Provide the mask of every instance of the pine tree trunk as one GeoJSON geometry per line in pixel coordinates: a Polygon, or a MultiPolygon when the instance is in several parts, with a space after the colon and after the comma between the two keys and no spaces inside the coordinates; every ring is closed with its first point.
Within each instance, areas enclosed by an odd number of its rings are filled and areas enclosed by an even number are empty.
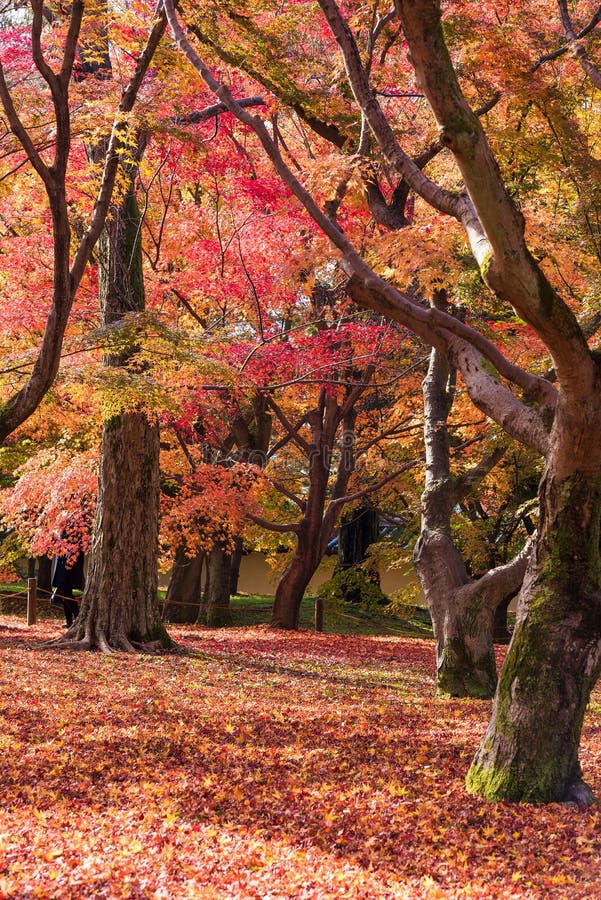
{"type": "Polygon", "coordinates": [[[177,550],[169,583],[162,620],[182,624],[196,622],[201,600],[201,585],[204,554],[198,554],[193,557],[186,556],[185,549],[181,547],[177,550]]]}
{"type": "Polygon", "coordinates": [[[599,538],[601,511],[601,479],[598,472],[557,478],[549,466],[540,489],[541,517],[535,551],[519,599],[516,627],[501,675],[489,726],[467,777],[468,790],[488,798],[537,802],[565,801],[590,802],[593,796],[581,777],[578,749],[584,714],[593,687],[601,670],[601,604],[599,538]]]}
{"type": "Polygon", "coordinates": [[[230,594],[232,559],[232,555],[219,547],[214,547],[208,558],[209,584],[206,599],[206,627],[223,627],[232,625],[232,620],[230,606],[230,594]]]}

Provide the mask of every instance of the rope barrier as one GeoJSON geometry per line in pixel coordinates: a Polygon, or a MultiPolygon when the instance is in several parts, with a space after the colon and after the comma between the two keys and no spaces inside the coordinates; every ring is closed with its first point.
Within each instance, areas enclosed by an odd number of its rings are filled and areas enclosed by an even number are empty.
{"type": "MultiPolygon", "coordinates": [[[[36,586],[36,603],[39,598],[39,594],[45,594],[44,600],[50,602],[53,597],[62,600],[73,600],[78,598],[65,596],[36,586]]],[[[163,599],[158,601],[160,605],[167,606],[167,605],[182,606],[198,608],[203,604],[201,600],[195,602],[163,599]]],[[[29,588],[28,592],[20,591],[9,594],[0,594],[0,601],[19,598],[29,602],[29,588]]],[[[362,624],[373,621],[368,618],[361,618],[337,611],[337,617],[362,624]]],[[[405,636],[404,632],[394,627],[378,622],[376,627],[396,635],[405,636]]],[[[244,608],[246,613],[268,613],[272,611],[272,606],[251,607],[244,608]]],[[[228,610],[232,611],[233,607],[229,605],[212,605],[211,610],[228,610]]]]}
{"type": "Polygon", "coordinates": [[[27,596],[26,591],[21,591],[10,594],[3,594],[5,593],[0,594],[0,600],[5,600],[12,599],[16,597],[20,597],[26,600],[27,596]]]}

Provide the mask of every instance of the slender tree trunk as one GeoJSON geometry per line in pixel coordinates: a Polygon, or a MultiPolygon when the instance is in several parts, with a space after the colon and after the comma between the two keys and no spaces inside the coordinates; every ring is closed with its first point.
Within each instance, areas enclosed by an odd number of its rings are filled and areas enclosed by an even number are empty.
{"type": "Polygon", "coordinates": [[[423,383],[424,405],[424,435],[426,451],[426,475],[422,501],[421,534],[414,551],[414,562],[431,616],[436,644],[437,690],[442,696],[484,698],[493,697],[497,681],[494,647],[495,609],[507,594],[519,588],[525,569],[526,559],[524,555],[473,582],[469,578],[465,563],[452,538],[451,515],[457,500],[457,483],[450,474],[447,421],[454,397],[454,375],[445,356],[433,348],[427,375],[423,383]]]}
{"type": "Polygon", "coordinates": [[[292,559],[280,578],[276,590],[270,623],[270,627],[292,630],[298,629],[300,609],[303,598],[310,581],[320,562],[320,558],[315,559],[315,555],[302,545],[300,540],[292,559]]]}
{"type": "Polygon", "coordinates": [[[599,471],[557,477],[550,463],[540,486],[541,517],[535,551],[519,599],[516,627],[501,676],[489,726],[467,777],[467,789],[491,799],[543,802],[570,800],[586,803],[592,801],[592,794],[581,778],[578,749],[585,709],[601,668],[601,606],[599,545],[601,509],[601,478],[599,471]]]}
{"type": "Polygon", "coordinates": [[[494,620],[494,632],[493,639],[496,644],[508,644],[511,638],[511,634],[508,625],[508,612],[511,602],[515,597],[517,593],[513,592],[505,596],[495,611],[494,620]]]}
{"type": "Polygon", "coordinates": [[[209,584],[206,599],[206,626],[211,627],[222,627],[232,625],[232,620],[230,606],[230,591],[232,568],[232,555],[219,547],[214,547],[208,558],[209,584]]]}
{"type": "Polygon", "coordinates": [[[176,553],[163,612],[163,620],[178,623],[194,623],[197,617],[201,600],[201,585],[204,554],[198,554],[192,558],[186,555],[184,548],[180,547],[176,553]]]}
{"type": "Polygon", "coordinates": [[[208,558],[206,558],[205,575],[204,588],[195,624],[205,626],[207,618],[207,614],[208,598],[210,593],[211,579],[211,569],[208,563],[208,558]]]}
{"type": "Polygon", "coordinates": [[[243,539],[237,536],[234,540],[234,550],[232,555],[231,564],[230,595],[238,594],[238,588],[240,572],[241,562],[243,555],[243,539]]]}

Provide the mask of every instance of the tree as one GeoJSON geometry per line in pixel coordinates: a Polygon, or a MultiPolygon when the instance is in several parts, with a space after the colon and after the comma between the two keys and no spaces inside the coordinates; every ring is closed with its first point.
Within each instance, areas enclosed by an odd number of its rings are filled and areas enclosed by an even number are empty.
{"type": "MultiPolygon", "coordinates": [[[[444,33],[440,6],[435,0],[397,1],[396,10],[411,56],[416,79],[438,125],[441,143],[451,153],[464,187],[455,193],[425,175],[403,150],[373,91],[353,32],[333,0],[319,2],[344,59],[347,80],[364,119],[386,160],[430,208],[460,224],[482,277],[497,302],[509,306],[535,331],[549,353],[560,389],[513,364],[477,330],[434,308],[425,309],[411,294],[401,291],[371,268],[295,177],[263,122],[240,108],[225,85],[219,82],[187,40],[178,23],[171,0],[164,4],[176,41],[221,101],[252,129],[283,180],[342,255],[349,277],[349,289],[360,303],[392,316],[444,352],[461,375],[474,403],[512,435],[545,455],[545,468],[539,490],[540,522],[520,599],[516,629],[499,682],[490,725],[467,779],[468,789],[495,799],[589,802],[591,795],[582,778],[578,757],[578,745],[586,703],[601,668],[601,610],[599,536],[601,509],[601,448],[597,436],[601,420],[600,367],[576,317],[528,246],[524,218],[512,197],[484,129],[467,102],[452,63],[444,33]],[[528,403],[513,390],[523,391],[528,403]]],[[[577,150],[588,158],[590,172],[597,168],[583,138],[577,150]]]]}
{"type": "Polygon", "coordinates": [[[387,374],[384,360],[391,355],[391,344],[396,347],[402,342],[402,335],[372,322],[345,322],[343,317],[328,327],[324,323],[313,337],[307,336],[299,347],[304,362],[321,356],[325,361],[312,378],[311,373],[291,379],[295,399],[287,398],[294,415],[286,412],[286,397],[275,399],[275,390],[266,394],[268,403],[279,425],[282,437],[268,455],[274,459],[265,472],[287,505],[288,518],[295,512],[294,521],[270,521],[254,514],[249,517],[258,525],[280,534],[294,534],[295,547],[289,562],[278,581],[270,623],[272,627],[298,629],[300,606],[306,589],[324,555],[345,504],[360,500],[375,492],[415,465],[417,461],[388,463],[385,473],[370,471],[369,460],[363,469],[364,481],[354,488],[351,484],[359,462],[369,458],[369,453],[376,445],[385,444],[408,427],[404,419],[390,415],[385,423],[379,414],[373,422],[368,406],[381,389],[375,374],[375,361],[380,350],[379,367],[380,379],[387,374]],[[289,455],[282,457],[281,447],[286,445],[289,455]]]}
{"type": "Polygon", "coordinates": [[[459,697],[492,697],[498,681],[494,651],[495,613],[505,597],[518,592],[524,577],[529,549],[523,550],[511,562],[491,569],[477,579],[470,578],[464,559],[453,538],[451,523],[453,510],[502,458],[506,448],[496,448],[461,476],[451,477],[447,422],[454,398],[453,374],[445,355],[433,347],[427,375],[423,382],[426,471],[422,502],[421,531],[414,550],[413,559],[431,615],[436,643],[437,669],[437,689],[443,694],[459,697]]]}
{"type": "Polygon", "coordinates": [[[71,92],[78,42],[82,25],[87,23],[83,1],[73,3],[68,14],[54,20],[40,0],[31,0],[31,29],[21,29],[20,51],[27,49],[36,71],[38,82],[50,95],[51,119],[40,135],[37,129],[35,105],[31,124],[18,109],[27,110],[27,103],[22,104],[22,88],[19,77],[11,87],[7,66],[14,61],[10,31],[4,35],[8,47],[0,64],[0,99],[14,142],[8,153],[20,151],[44,185],[52,226],[52,300],[46,316],[43,335],[25,382],[3,400],[0,418],[0,441],[4,439],[32,414],[51,385],[59,367],[63,338],[75,296],[107,215],[120,161],[120,154],[127,140],[128,119],[165,24],[160,18],[151,29],[146,46],[137,60],[129,81],[123,88],[108,140],[101,180],[95,191],[95,199],[88,227],[81,228],[78,215],[70,212],[70,185],[72,157],[71,92]],[[44,24],[50,28],[54,40],[47,52],[44,47],[44,24]],[[71,232],[81,235],[71,256],[71,232]],[[52,163],[46,161],[46,145],[52,149],[52,163]],[[62,51],[57,50],[63,38],[62,51]]]}

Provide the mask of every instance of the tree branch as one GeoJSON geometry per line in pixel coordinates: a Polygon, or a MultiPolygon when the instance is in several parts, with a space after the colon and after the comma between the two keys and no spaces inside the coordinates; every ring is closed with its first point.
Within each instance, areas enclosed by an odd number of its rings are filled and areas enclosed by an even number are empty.
{"type": "Polygon", "coordinates": [[[277,533],[299,533],[299,526],[297,523],[283,524],[276,523],[263,519],[263,518],[247,512],[245,516],[257,525],[261,527],[277,533]]]}
{"type": "Polygon", "coordinates": [[[477,485],[490,473],[505,455],[507,447],[498,447],[488,454],[476,465],[471,468],[456,480],[453,494],[454,504],[460,503],[472,490],[477,485]]]}
{"type": "Polygon", "coordinates": [[[463,597],[477,596],[481,602],[491,609],[495,609],[506,596],[515,592],[521,587],[532,551],[533,545],[533,537],[531,537],[521,551],[509,562],[492,569],[479,578],[459,589],[458,594],[463,597]]]}
{"type": "MultiPolygon", "coordinates": [[[[596,88],[601,89],[601,73],[591,60],[589,54],[579,40],[578,37],[574,31],[566,0],[557,0],[559,10],[563,28],[569,43],[569,48],[585,73],[596,88]]],[[[601,21],[601,7],[596,13],[601,21]]]]}

